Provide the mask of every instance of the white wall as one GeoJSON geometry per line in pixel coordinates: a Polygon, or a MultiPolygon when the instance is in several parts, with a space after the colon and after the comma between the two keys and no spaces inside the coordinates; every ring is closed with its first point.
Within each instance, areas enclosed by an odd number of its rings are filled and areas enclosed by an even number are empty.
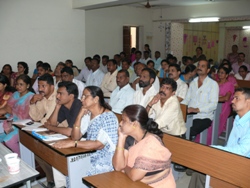
{"type": "Polygon", "coordinates": [[[29,75],[31,75],[35,67],[35,63],[39,60],[45,61],[51,64],[52,68],[60,61],[64,61],[67,59],[72,59],[74,63],[81,68],[83,60],[85,56],[85,11],[81,10],[71,9],[71,0],[11,0],[3,1],[0,1],[0,38],[1,66],[7,63],[11,64],[15,72],[17,69],[16,63],[19,61],[24,61],[28,63],[30,68],[30,72],[29,75]]]}
{"type": "Polygon", "coordinates": [[[143,42],[144,44],[148,42],[146,39],[152,37],[152,12],[153,11],[141,8],[136,8],[125,6],[115,7],[99,9],[86,11],[86,21],[85,19],[86,27],[86,56],[92,56],[96,54],[104,55],[104,54],[108,55],[113,58],[113,54],[120,53],[123,49],[123,26],[129,25],[134,26],[143,26],[143,42]]]}

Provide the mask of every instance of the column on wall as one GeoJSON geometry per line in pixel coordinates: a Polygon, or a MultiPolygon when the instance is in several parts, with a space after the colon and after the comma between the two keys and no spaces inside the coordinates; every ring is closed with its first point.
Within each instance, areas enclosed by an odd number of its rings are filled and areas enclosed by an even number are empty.
{"type": "Polygon", "coordinates": [[[178,61],[181,61],[183,54],[183,48],[184,40],[183,42],[184,28],[184,24],[180,23],[176,23],[172,22],[171,25],[171,46],[171,52],[176,58],[177,56],[178,61]]]}

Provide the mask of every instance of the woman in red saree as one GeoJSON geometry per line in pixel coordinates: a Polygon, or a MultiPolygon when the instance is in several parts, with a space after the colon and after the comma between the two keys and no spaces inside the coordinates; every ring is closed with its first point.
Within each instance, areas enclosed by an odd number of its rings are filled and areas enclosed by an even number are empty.
{"type": "Polygon", "coordinates": [[[152,187],[157,188],[175,188],[176,186],[171,167],[171,154],[169,150],[163,145],[161,138],[164,134],[158,129],[158,125],[153,120],[148,118],[147,112],[145,108],[139,105],[130,105],[123,110],[122,117],[118,131],[119,137],[117,147],[113,159],[113,163],[115,170],[125,172],[128,176],[128,177],[134,181],[140,181],[152,187]]]}

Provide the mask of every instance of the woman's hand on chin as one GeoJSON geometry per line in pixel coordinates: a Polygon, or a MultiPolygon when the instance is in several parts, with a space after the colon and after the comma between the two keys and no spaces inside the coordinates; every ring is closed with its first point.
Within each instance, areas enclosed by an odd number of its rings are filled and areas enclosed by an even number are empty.
{"type": "Polygon", "coordinates": [[[74,141],[70,140],[66,140],[62,141],[59,141],[52,145],[53,147],[61,149],[62,148],[67,148],[74,147],[74,141]]]}
{"type": "Polygon", "coordinates": [[[120,125],[118,128],[118,134],[119,138],[120,138],[127,139],[125,138],[129,135],[126,135],[126,134],[122,132],[121,127],[120,125]]]}

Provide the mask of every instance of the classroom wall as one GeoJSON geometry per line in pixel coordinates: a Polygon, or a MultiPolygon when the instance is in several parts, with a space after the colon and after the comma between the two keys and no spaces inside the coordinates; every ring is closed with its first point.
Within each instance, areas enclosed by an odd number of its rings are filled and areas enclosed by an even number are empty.
{"type": "Polygon", "coordinates": [[[45,61],[51,64],[53,69],[59,61],[64,61],[67,59],[72,59],[74,63],[81,68],[83,60],[85,56],[85,11],[83,10],[72,9],[71,0],[20,0],[22,1],[14,0],[9,0],[5,1],[0,1],[0,36],[1,66],[7,63],[11,64],[15,72],[17,69],[16,63],[19,61],[24,61],[28,63],[30,68],[30,72],[29,75],[32,75],[36,62],[39,60],[45,61]]]}
{"type": "Polygon", "coordinates": [[[143,45],[147,43],[151,46],[153,38],[152,37],[152,11],[147,9],[141,8],[137,8],[126,6],[118,6],[120,7],[115,7],[92,10],[86,11],[86,22],[85,20],[86,28],[86,56],[93,56],[94,54],[107,55],[113,58],[113,54],[120,53],[123,49],[123,26],[139,26],[141,30],[142,39],[140,47],[140,50],[143,50],[143,45]]]}

